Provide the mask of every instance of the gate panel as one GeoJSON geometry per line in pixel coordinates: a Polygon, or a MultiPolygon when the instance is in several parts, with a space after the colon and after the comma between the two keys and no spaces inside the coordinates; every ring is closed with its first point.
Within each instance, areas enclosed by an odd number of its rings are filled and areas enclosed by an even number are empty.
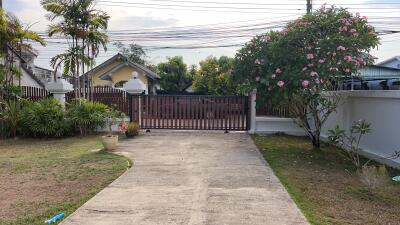
{"type": "Polygon", "coordinates": [[[132,121],[138,122],[143,129],[174,129],[197,130],[247,130],[249,120],[248,97],[234,96],[227,96],[175,95],[142,95],[138,96],[130,96],[130,117],[132,121]]]}

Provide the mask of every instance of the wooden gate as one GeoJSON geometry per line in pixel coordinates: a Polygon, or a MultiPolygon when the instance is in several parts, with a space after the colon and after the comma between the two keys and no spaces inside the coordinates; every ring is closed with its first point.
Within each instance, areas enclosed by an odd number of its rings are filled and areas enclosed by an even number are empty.
{"type": "Polygon", "coordinates": [[[188,95],[142,95],[138,96],[130,96],[130,120],[138,122],[143,129],[172,129],[195,130],[247,130],[249,126],[249,106],[248,97],[234,96],[210,96],[188,95]]]}

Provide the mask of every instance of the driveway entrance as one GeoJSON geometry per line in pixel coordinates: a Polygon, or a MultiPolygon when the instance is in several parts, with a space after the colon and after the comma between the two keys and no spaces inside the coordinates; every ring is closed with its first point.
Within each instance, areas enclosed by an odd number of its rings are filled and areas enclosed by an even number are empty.
{"type": "Polygon", "coordinates": [[[159,131],[144,134],[136,138],[121,143],[119,152],[134,160],[134,166],[110,185],[90,200],[62,223],[64,225],[202,225],[284,225],[299,225],[308,224],[299,210],[256,148],[250,137],[244,133],[236,133],[224,134],[220,132],[164,132],[159,131]]]}

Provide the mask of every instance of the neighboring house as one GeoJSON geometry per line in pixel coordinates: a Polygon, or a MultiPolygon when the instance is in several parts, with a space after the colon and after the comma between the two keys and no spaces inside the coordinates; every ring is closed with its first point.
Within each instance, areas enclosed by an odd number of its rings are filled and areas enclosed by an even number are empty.
{"type": "Polygon", "coordinates": [[[400,90],[400,69],[387,67],[378,65],[371,65],[366,67],[359,70],[358,73],[358,78],[352,79],[348,79],[343,82],[343,89],[348,90],[400,90]]]}
{"type": "Polygon", "coordinates": [[[124,83],[133,78],[132,77],[134,72],[137,72],[138,76],[137,78],[141,81],[147,86],[146,91],[145,89],[146,94],[155,94],[156,90],[160,89],[159,81],[160,79],[159,75],[147,68],[131,61],[125,56],[119,53],[97,66],[91,70],[84,74],[85,78],[92,75],[93,85],[96,86],[106,86],[118,88],[122,88],[124,83]]]}
{"type": "Polygon", "coordinates": [[[379,63],[377,65],[391,68],[400,69],[400,56],[396,56],[391,58],[390,58],[379,63]]]}
{"type": "Polygon", "coordinates": [[[364,79],[387,79],[400,78],[400,68],[392,68],[380,65],[372,65],[367,67],[366,67],[359,70],[359,72],[360,76],[364,79]]]}
{"type": "MultiPolygon", "coordinates": [[[[37,56],[37,53],[31,51],[19,54],[17,51],[11,50],[9,50],[13,52],[14,60],[17,67],[21,68],[21,78],[19,79],[14,79],[14,84],[17,85],[35,87],[41,88],[45,88],[45,84],[47,83],[47,79],[43,79],[43,80],[40,79],[36,76],[37,68],[34,64],[34,60],[37,56]]],[[[48,71],[48,76],[51,77],[52,71],[48,71]]]]}

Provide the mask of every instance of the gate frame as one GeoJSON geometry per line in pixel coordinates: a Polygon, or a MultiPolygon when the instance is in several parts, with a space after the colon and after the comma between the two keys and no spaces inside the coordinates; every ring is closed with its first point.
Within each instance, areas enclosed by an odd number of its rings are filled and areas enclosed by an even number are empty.
{"type": "MultiPolygon", "coordinates": [[[[197,117],[203,117],[199,114],[205,115],[204,112],[207,107],[210,107],[215,109],[214,105],[205,105],[205,108],[196,106],[196,118],[190,118],[190,120],[196,120],[194,127],[193,122],[189,122],[189,126],[192,128],[186,128],[184,124],[182,127],[175,125],[169,126],[168,122],[164,128],[164,121],[162,118],[162,128],[159,124],[154,127],[143,127],[143,129],[161,129],[184,130],[222,130],[226,132],[230,130],[235,131],[249,131],[251,127],[251,95],[245,96],[233,96],[199,95],[167,95],[131,94],[127,93],[128,103],[128,109],[130,122],[135,122],[137,122],[142,128],[143,118],[143,107],[140,103],[145,100],[146,96],[148,100],[150,97],[156,97],[157,101],[156,106],[157,108],[152,108],[152,111],[156,109],[157,113],[157,117],[149,119],[152,124],[153,120],[160,121],[158,109],[159,102],[158,97],[161,97],[163,103],[164,102],[163,97],[181,97],[185,98],[196,97],[201,97],[205,98],[209,97],[220,98],[227,98],[228,100],[227,105],[232,103],[230,99],[235,98],[242,98],[242,103],[243,107],[240,114],[231,114],[231,110],[224,110],[224,112],[228,111],[227,115],[234,115],[243,118],[244,127],[240,125],[240,118],[239,121],[239,125],[234,124],[233,128],[229,126],[232,125],[230,121],[228,127],[225,120],[221,122],[221,129],[212,127],[213,129],[205,128],[205,124],[201,123],[205,120],[197,117]],[[135,96],[137,99],[137,106],[134,100],[135,96]],[[202,122],[199,124],[197,124],[198,120],[202,122]],[[136,111],[135,106],[139,107],[136,111]],[[135,112],[138,115],[134,115],[135,112]],[[133,118],[137,118],[137,121],[133,118]],[[238,126],[238,129],[234,128],[238,126]]],[[[183,107],[180,106],[177,108],[180,114],[183,107]]],[[[185,103],[186,104],[193,101],[190,98],[189,102],[186,98],[185,103]]],[[[162,109],[161,112],[169,111],[168,110],[162,109]]],[[[193,117],[192,112],[189,115],[189,117],[193,117]]],[[[167,99],[166,102],[170,102],[171,99],[167,99]]],[[[178,118],[179,122],[182,118],[178,118]]],[[[218,104],[222,104],[220,101],[218,104]]],[[[176,119],[172,119],[175,121],[176,123],[176,119]]],[[[188,112],[185,110],[186,114],[188,112]]],[[[224,120],[228,118],[224,118],[224,120]]]]}

